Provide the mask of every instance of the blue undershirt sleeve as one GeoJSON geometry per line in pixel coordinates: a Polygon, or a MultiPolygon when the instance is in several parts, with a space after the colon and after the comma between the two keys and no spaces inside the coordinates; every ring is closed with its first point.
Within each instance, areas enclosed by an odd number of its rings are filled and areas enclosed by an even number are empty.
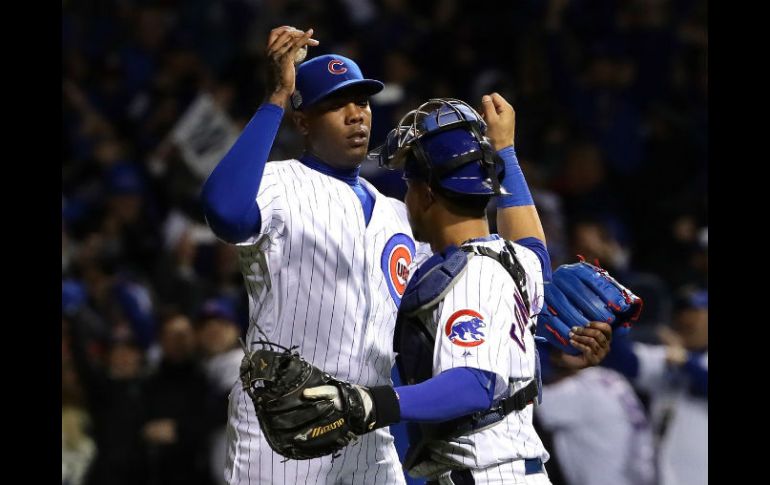
{"type": "Polygon", "coordinates": [[[284,111],[281,107],[271,104],[262,104],[234,144],[215,168],[204,184],[201,195],[204,214],[211,229],[220,238],[231,243],[242,242],[260,230],[261,216],[256,200],[265,166],[280,125],[284,111]]]}
{"type": "Polygon", "coordinates": [[[505,173],[501,183],[508,193],[508,195],[500,195],[497,202],[498,208],[535,205],[525,178],[516,156],[514,146],[510,146],[497,151],[504,163],[505,169],[505,173]]]}
{"type": "Polygon", "coordinates": [[[552,277],[552,272],[550,256],[544,243],[544,242],[537,238],[533,237],[527,237],[515,241],[516,243],[529,249],[535,253],[540,261],[541,264],[544,282],[551,281],[552,277]]]}
{"type": "Polygon", "coordinates": [[[493,401],[495,378],[494,373],[473,368],[463,367],[450,369],[419,384],[395,387],[399,398],[399,402],[402,421],[424,422],[439,422],[446,421],[477,412],[489,409],[493,401]]]}

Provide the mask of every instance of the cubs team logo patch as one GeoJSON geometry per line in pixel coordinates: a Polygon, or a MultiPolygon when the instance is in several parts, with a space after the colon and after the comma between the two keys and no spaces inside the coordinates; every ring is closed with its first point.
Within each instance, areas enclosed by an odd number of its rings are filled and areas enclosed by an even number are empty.
{"type": "Polygon", "coordinates": [[[388,285],[389,292],[397,305],[399,305],[406,288],[409,276],[409,267],[412,261],[415,250],[415,243],[410,237],[402,233],[398,233],[391,237],[385,245],[381,258],[381,267],[388,285]]]}
{"type": "Polygon", "coordinates": [[[482,330],[486,325],[480,313],[469,309],[463,309],[452,314],[445,326],[445,334],[453,344],[463,347],[474,347],[485,343],[485,336],[482,330]]]}
{"type": "Polygon", "coordinates": [[[327,67],[329,72],[336,75],[347,73],[347,69],[344,65],[343,61],[335,59],[329,62],[327,67]]]}

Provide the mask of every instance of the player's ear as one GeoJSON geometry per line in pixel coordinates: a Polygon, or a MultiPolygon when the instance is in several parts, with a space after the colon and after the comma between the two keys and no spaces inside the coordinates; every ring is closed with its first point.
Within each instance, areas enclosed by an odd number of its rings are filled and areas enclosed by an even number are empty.
{"type": "Polygon", "coordinates": [[[298,131],[305,137],[308,133],[308,122],[306,114],[300,111],[294,111],[292,115],[292,119],[298,131]]]}
{"type": "Polygon", "coordinates": [[[423,204],[423,210],[426,211],[437,201],[436,196],[429,184],[423,182],[422,184],[424,188],[422,200],[423,204]]]}

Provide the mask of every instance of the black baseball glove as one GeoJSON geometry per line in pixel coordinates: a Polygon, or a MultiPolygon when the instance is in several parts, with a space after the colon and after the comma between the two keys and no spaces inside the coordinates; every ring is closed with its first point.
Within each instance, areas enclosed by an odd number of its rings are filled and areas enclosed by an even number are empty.
{"type": "MultiPolygon", "coordinates": [[[[302,460],[335,454],[349,444],[357,440],[357,436],[396,421],[398,417],[378,421],[372,394],[382,394],[382,388],[369,389],[336,379],[306,361],[296,351],[268,342],[259,342],[263,347],[250,353],[244,344],[245,355],[241,365],[240,376],[244,389],[251,398],[262,430],[268,443],[275,452],[289,459],[302,460]]],[[[398,410],[395,394],[391,387],[388,408],[392,411],[394,402],[398,410]]]]}

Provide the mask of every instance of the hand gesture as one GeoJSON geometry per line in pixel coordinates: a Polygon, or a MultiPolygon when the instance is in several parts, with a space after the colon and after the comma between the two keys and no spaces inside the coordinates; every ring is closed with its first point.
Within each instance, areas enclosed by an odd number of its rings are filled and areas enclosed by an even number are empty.
{"type": "Polygon", "coordinates": [[[266,51],[268,59],[268,102],[285,108],[295,88],[295,79],[296,75],[294,59],[299,50],[306,46],[317,46],[320,42],[311,38],[313,33],[312,28],[305,32],[290,26],[283,26],[272,29],[269,36],[266,51]]]}

